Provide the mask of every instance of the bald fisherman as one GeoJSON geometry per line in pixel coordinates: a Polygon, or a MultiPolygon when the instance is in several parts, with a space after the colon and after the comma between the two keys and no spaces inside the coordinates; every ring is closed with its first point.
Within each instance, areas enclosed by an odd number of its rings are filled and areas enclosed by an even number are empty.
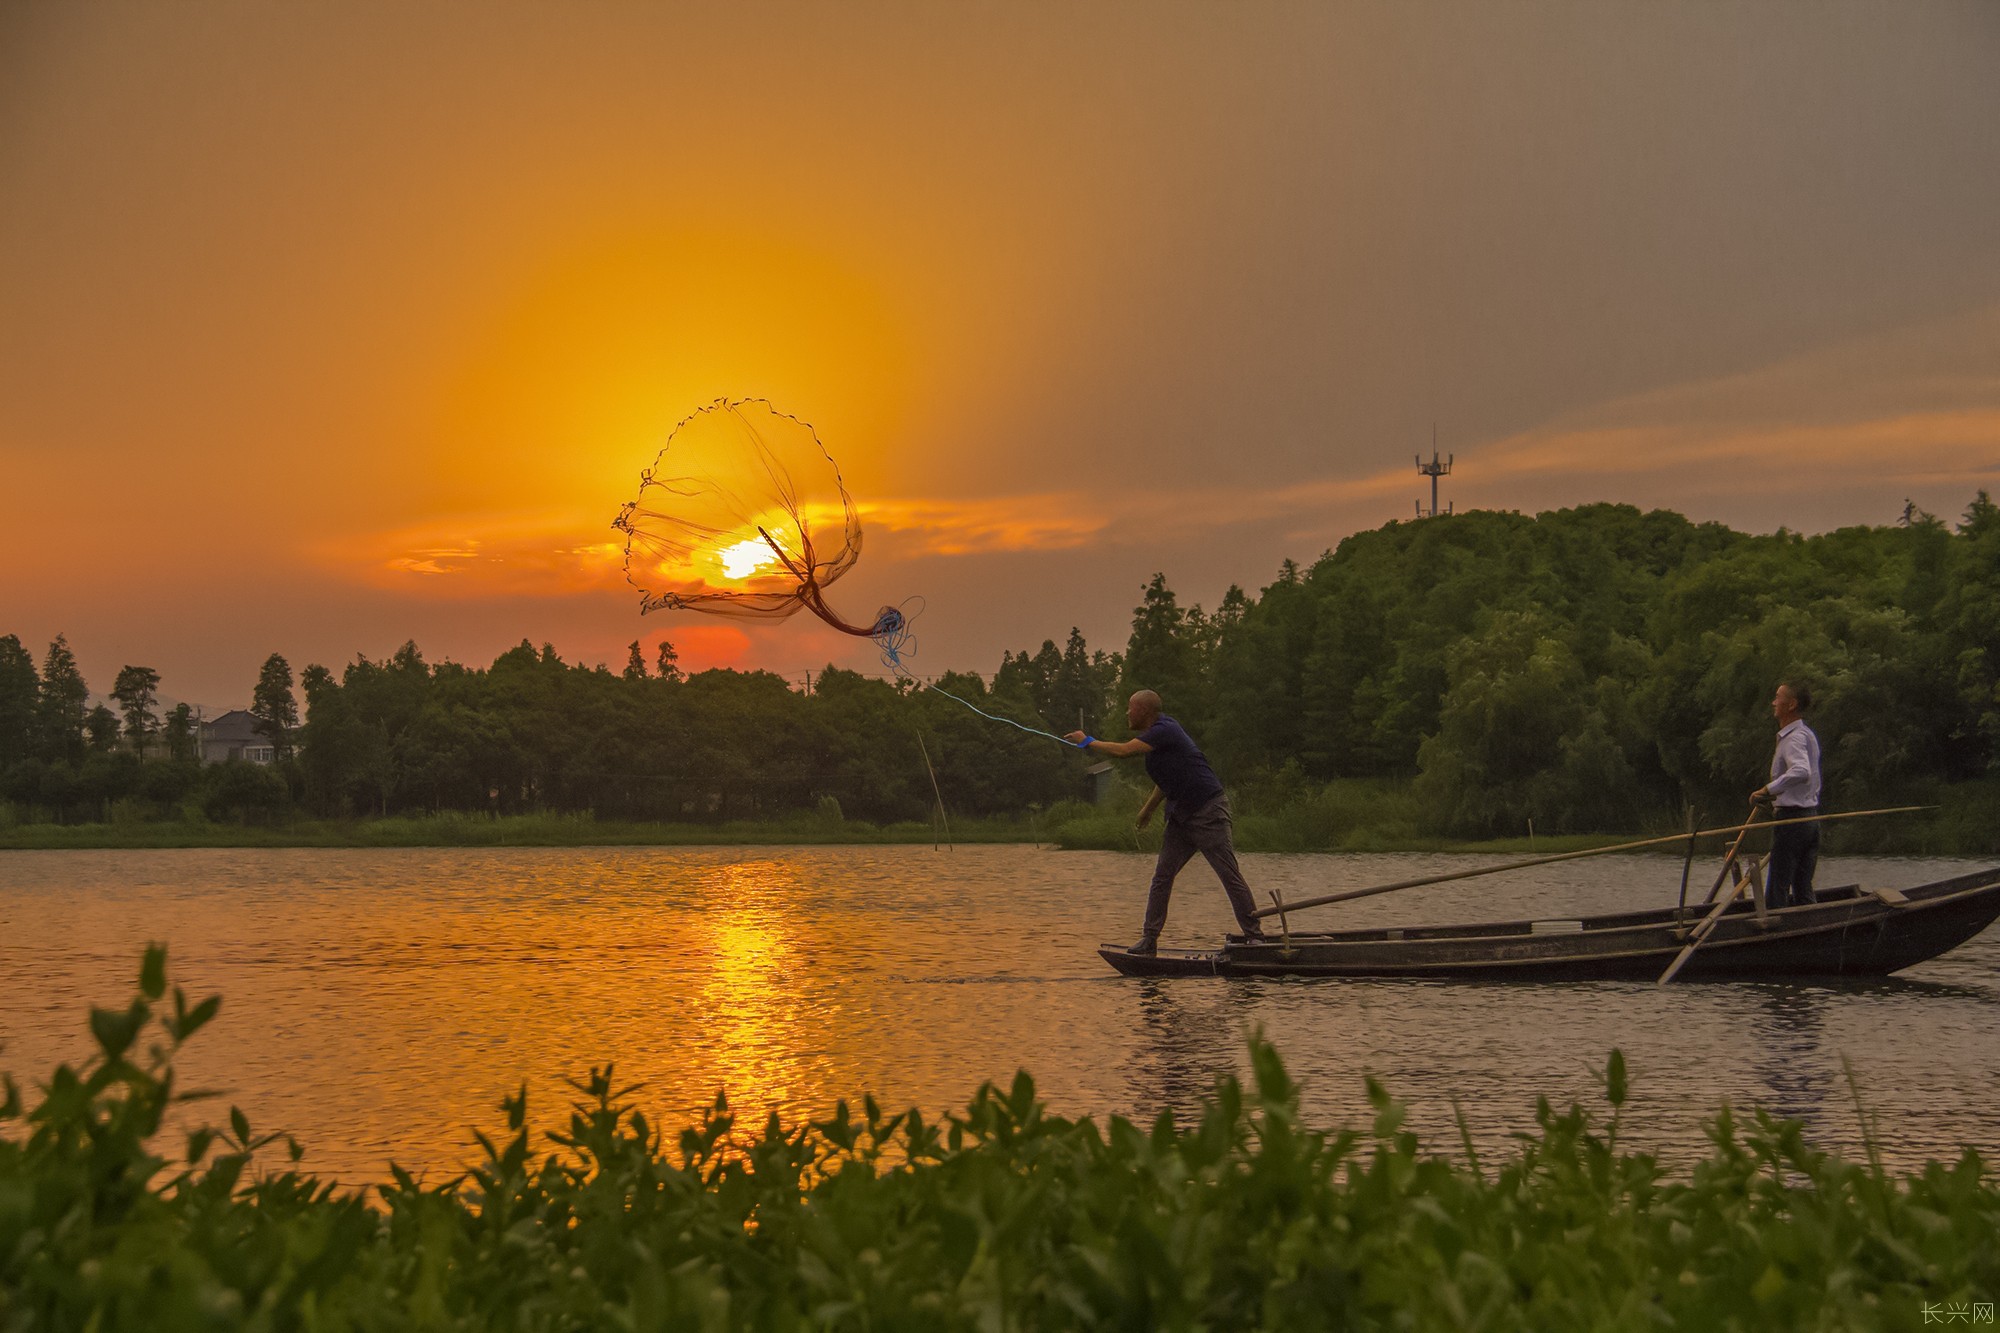
{"type": "Polygon", "coordinates": [[[1198,850],[1219,876],[1244,938],[1262,943],[1254,901],[1242,874],[1232,845],[1232,819],[1225,791],[1199,748],[1177,721],[1163,713],[1159,694],[1143,689],[1131,695],[1126,716],[1134,738],[1121,742],[1097,739],[1075,730],[1065,738],[1081,748],[1116,758],[1143,755],[1147,774],[1156,785],[1140,809],[1135,826],[1143,830],[1164,801],[1166,812],[1164,835],[1149,893],[1141,938],[1127,951],[1136,955],[1153,955],[1165,921],[1175,877],[1198,850]]]}

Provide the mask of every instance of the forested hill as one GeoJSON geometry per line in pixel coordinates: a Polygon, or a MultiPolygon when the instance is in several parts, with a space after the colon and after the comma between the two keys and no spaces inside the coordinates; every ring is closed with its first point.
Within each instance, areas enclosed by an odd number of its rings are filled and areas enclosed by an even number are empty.
{"type": "MultiPolygon", "coordinates": [[[[990,688],[970,674],[938,682],[993,711],[1062,732],[1084,715],[1102,735],[1121,736],[1124,693],[1154,687],[1202,742],[1227,781],[1243,790],[1291,790],[1338,778],[1411,779],[1425,822],[1443,834],[1621,830],[1673,822],[1684,803],[1732,814],[1761,780],[1771,751],[1770,692],[1786,676],[1811,685],[1834,806],[1917,800],[2000,768],[2000,513],[1982,492],[1955,526],[1915,513],[1906,524],[1754,537],[1666,512],[1600,504],[1538,515],[1476,511],[1357,533],[1305,570],[1290,563],[1255,597],[1233,588],[1213,612],[1179,605],[1164,575],[1145,588],[1123,652],[1092,651],[1079,632],[1003,660],[990,688]]],[[[808,696],[772,674],[711,671],[683,678],[666,654],[650,668],[635,650],[623,673],[571,664],[526,642],[483,669],[427,661],[412,643],[387,660],[305,668],[301,720],[284,659],[266,662],[255,709],[281,760],[271,768],[193,765],[185,726],[152,715],[154,672],[128,666],[116,709],[92,709],[66,644],[52,644],[40,667],[11,635],[0,639],[0,778],[17,817],[95,817],[108,807],[162,815],[196,802],[213,816],[480,810],[591,810],[606,817],[720,820],[819,808],[831,796],[849,819],[924,818],[938,792],[954,813],[1012,812],[1082,794],[1084,760],[1076,752],[981,718],[938,694],[829,668],[808,696]]]]}
{"type": "Polygon", "coordinates": [[[1920,796],[1937,783],[1977,778],[2000,764],[2000,512],[1982,491],[1954,529],[1920,512],[1897,526],[1848,528],[1819,536],[1750,536],[1668,512],[1602,504],[1536,515],[1474,511],[1352,535],[1307,571],[1286,570],[1253,601],[1232,590],[1213,617],[1178,610],[1164,582],[1156,579],[1136,615],[1124,675],[1160,688],[1225,769],[1242,776],[1296,765],[1302,776],[1416,775],[1423,804],[1441,826],[1464,834],[1518,830],[1529,817],[1541,828],[1622,829],[1690,801],[1712,812],[1738,809],[1767,768],[1773,735],[1768,702],[1777,680],[1794,676],[1812,687],[1832,801],[1846,808],[1920,796]]]}

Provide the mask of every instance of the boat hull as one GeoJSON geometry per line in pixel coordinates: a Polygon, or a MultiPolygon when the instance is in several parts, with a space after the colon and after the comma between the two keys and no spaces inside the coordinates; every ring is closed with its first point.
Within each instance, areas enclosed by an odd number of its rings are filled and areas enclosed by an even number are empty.
{"type": "MultiPolygon", "coordinates": [[[[1218,949],[1139,956],[1106,945],[1099,952],[1112,967],[1127,976],[1303,976],[1472,978],[1510,981],[1657,980],[1685,947],[1704,911],[1667,909],[1558,922],[1530,921],[1301,933],[1255,945],[1233,938],[1218,949]]],[[[1884,976],[1943,954],[1975,936],[2000,916],[2000,867],[1909,890],[1866,892],[1853,887],[1832,890],[1815,904],[1759,914],[1747,902],[1730,908],[1684,965],[1679,978],[1720,980],[1884,976]]]]}

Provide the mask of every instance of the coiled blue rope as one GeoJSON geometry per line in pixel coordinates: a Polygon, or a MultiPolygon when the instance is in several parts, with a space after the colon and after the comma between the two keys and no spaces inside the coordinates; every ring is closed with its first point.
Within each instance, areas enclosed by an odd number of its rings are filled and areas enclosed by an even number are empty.
{"type": "Polygon", "coordinates": [[[924,685],[909,670],[904,659],[915,655],[916,641],[911,622],[924,605],[921,597],[912,597],[900,607],[883,607],[871,630],[870,637],[881,652],[885,667],[896,676],[959,703],[980,716],[1009,726],[1029,734],[1053,740],[1069,748],[1088,749],[1087,744],[1078,746],[1053,733],[1026,725],[1012,719],[990,713],[967,700],[934,684],[924,685]]]}

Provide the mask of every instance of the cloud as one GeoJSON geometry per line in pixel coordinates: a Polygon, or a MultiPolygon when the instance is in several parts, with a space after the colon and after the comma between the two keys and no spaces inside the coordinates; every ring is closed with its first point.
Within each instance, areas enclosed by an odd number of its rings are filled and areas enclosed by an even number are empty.
{"type": "Polygon", "coordinates": [[[1698,473],[1764,476],[1810,469],[1824,479],[1829,474],[1913,483],[1971,480],[1992,470],[2000,444],[2000,406],[1982,411],[1916,411],[1895,416],[1842,423],[1779,423],[1725,428],[1664,422],[1643,426],[1568,429],[1526,433],[1502,442],[1481,456],[1482,464],[1506,476],[1529,476],[1555,472],[1603,476],[1698,473]]]}
{"type": "MultiPolygon", "coordinates": [[[[1286,520],[1409,488],[1406,475],[1388,473],[1356,480],[1322,479],[1276,488],[1207,487],[1196,493],[1159,489],[1105,495],[1063,491],[967,499],[945,496],[888,498],[857,504],[864,534],[879,533],[863,555],[895,563],[993,554],[1070,551],[1169,539],[1195,539],[1218,528],[1286,520]]],[[[591,592],[628,591],[621,540],[595,540],[594,524],[569,513],[505,513],[454,517],[449,523],[408,527],[321,544],[311,551],[312,562],[344,580],[420,598],[562,598],[591,592]]]]}
{"type": "Polygon", "coordinates": [[[568,512],[538,513],[507,512],[481,515],[460,515],[444,521],[316,543],[306,552],[309,562],[343,580],[420,597],[560,597],[624,586],[622,543],[598,535],[605,527],[568,512]]]}
{"type": "MultiPolygon", "coordinates": [[[[1401,475],[1353,481],[1318,481],[1285,488],[1205,489],[1196,494],[1159,490],[1104,496],[1067,492],[969,499],[946,497],[899,497],[857,505],[864,531],[886,536],[869,548],[897,562],[1001,553],[1075,550],[1148,538],[1197,536],[1206,530],[1322,508],[1334,499],[1351,500],[1408,484],[1401,475]]],[[[313,562],[347,580],[418,597],[565,597],[594,591],[627,590],[622,542],[595,540],[582,522],[566,514],[500,514],[456,517],[448,524],[410,527],[324,544],[313,551],[313,562]]]]}
{"type": "Polygon", "coordinates": [[[974,500],[912,497],[860,503],[857,507],[865,527],[876,526],[913,539],[911,548],[924,553],[951,556],[986,552],[1071,549],[1088,545],[1112,522],[1104,510],[1077,492],[1037,494],[974,500]]]}
{"type": "MultiPolygon", "coordinates": [[[[564,597],[595,590],[626,590],[623,539],[595,540],[594,524],[566,513],[504,513],[456,517],[446,524],[418,525],[320,544],[310,552],[312,562],[347,580],[418,596],[481,597],[564,597]]],[[[945,498],[902,498],[857,506],[865,530],[894,534],[900,557],[955,556],[991,552],[1068,549],[1091,544],[1111,520],[1086,512],[1084,496],[1018,497],[964,501],[945,498]]]]}

